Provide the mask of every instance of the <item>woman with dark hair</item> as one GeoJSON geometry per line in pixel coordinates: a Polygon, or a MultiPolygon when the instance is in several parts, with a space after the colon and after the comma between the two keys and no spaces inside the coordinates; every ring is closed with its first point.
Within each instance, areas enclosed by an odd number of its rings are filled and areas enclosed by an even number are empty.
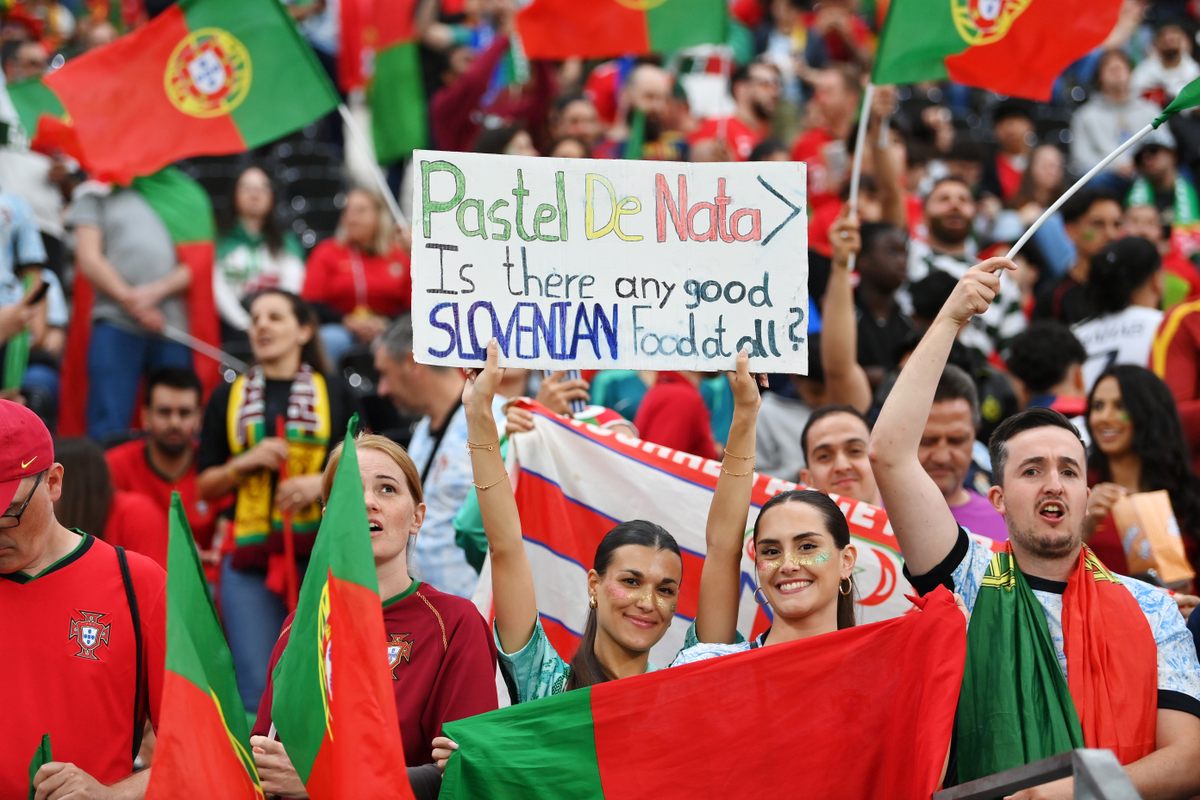
{"type": "Polygon", "coordinates": [[[326,378],[315,313],[301,298],[281,290],[266,290],[250,302],[250,342],[255,361],[248,373],[215,389],[206,407],[197,456],[197,491],[209,503],[233,496],[231,535],[227,537],[220,582],[223,616],[245,708],[257,707],[274,638],[285,616],[282,577],[288,572],[283,553],[284,516],[290,519],[301,576],[321,519],[321,471],[330,448],[337,443],[336,432],[345,430],[354,402],[342,380],[326,378]]]}
{"type": "Polygon", "coordinates": [[[481,131],[474,144],[474,150],[478,153],[515,155],[524,156],[538,156],[539,154],[528,131],[522,125],[508,124],[495,127],[486,127],[481,131]]]}
{"type": "Polygon", "coordinates": [[[55,460],[62,464],[70,479],[63,482],[61,496],[55,504],[55,515],[62,524],[69,528],[98,533],[98,537],[114,546],[120,546],[153,559],[165,568],[167,551],[167,531],[161,527],[161,513],[150,499],[137,493],[118,491],[114,488],[103,450],[91,439],[81,437],[61,439],[54,444],[55,460]]]}
{"type": "Polygon", "coordinates": [[[303,250],[298,239],[283,227],[276,212],[276,192],[266,172],[255,164],[243,168],[233,185],[229,205],[228,217],[217,237],[214,276],[214,298],[222,323],[222,340],[243,342],[251,320],[243,302],[260,290],[276,288],[299,293],[304,279],[303,250]]]}
{"type": "Polygon", "coordinates": [[[1091,441],[1088,459],[1090,493],[1084,532],[1088,544],[1106,566],[1119,573],[1127,574],[1128,567],[1123,546],[1111,514],[1112,505],[1124,494],[1160,490],[1167,490],[1190,562],[1200,572],[1200,480],[1192,470],[1180,420],[1172,396],[1163,381],[1142,366],[1118,365],[1105,370],[1089,395],[1087,425],[1091,441]]]}
{"type": "Polygon", "coordinates": [[[589,613],[581,642],[570,664],[560,657],[546,637],[539,619],[532,572],[525,552],[517,506],[499,450],[497,427],[491,410],[493,397],[504,372],[497,367],[498,345],[490,342],[485,368],[470,378],[462,396],[468,419],[468,442],[483,522],[490,548],[496,635],[502,672],[514,683],[518,703],[653,670],[648,651],[662,639],[673,620],[682,574],[682,560],[678,543],[662,527],[644,520],[623,521],[600,540],[587,581],[589,613]]]}
{"type": "Polygon", "coordinates": [[[1085,385],[1091,390],[1103,369],[1115,364],[1148,365],[1155,335],[1163,316],[1160,306],[1163,292],[1162,263],[1157,247],[1142,237],[1127,236],[1110,243],[1093,257],[1085,288],[1093,315],[1071,328],[1089,355],[1084,365],[1085,385]]]}

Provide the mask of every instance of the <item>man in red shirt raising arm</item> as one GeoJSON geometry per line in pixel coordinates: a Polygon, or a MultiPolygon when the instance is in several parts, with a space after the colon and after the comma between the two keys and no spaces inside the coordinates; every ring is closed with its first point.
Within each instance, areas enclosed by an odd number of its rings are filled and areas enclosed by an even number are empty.
{"type": "MultiPolygon", "coordinates": [[[[1088,496],[1085,452],[1076,430],[1057,411],[1030,409],[1001,422],[988,445],[996,482],[989,491],[989,501],[1004,516],[1009,535],[1007,551],[995,554],[956,523],[934,481],[919,467],[918,446],[937,384],[958,331],[996,299],[1003,270],[1016,268],[1007,259],[989,259],[966,272],[903,369],[879,416],[870,441],[874,473],[906,562],[905,572],[920,593],[944,583],[960,593],[971,613],[966,669],[956,725],[958,782],[963,782],[1079,747],[1112,749],[1143,798],[1188,798],[1200,791],[1200,663],[1174,601],[1156,587],[1109,572],[1081,541],[1088,496]]],[[[1014,794],[1017,799],[1072,797],[1071,778],[1014,794]]]]}

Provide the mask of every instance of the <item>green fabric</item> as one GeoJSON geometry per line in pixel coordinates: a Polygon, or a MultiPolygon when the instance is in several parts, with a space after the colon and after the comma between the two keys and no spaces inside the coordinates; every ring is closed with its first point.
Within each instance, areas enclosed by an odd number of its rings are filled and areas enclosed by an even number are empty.
{"type": "Polygon", "coordinates": [[[623,152],[623,158],[633,160],[643,158],[645,139],[645,115],[641,109],[634,109],[630,124],[630,128],[623,152]]]}
{"type": "MultiPolygon", "coordinates": [[[[463,550],[469,563],[477,572],[481,572],[488,552],[488,544],[480,510],[477,490],[471,486],[453,521],[456,545],[463,550]]],[[[501,440],[500,451],[502,459],[507,457],[508,437],[506,436],[501,440]]]]}
{"type": "Polygon", "coordinates": [[[43,765],[53,760],[51,748],[50,735],[47,733],[42,736],[39,744],[32,757],[29,767],[29,775],[30,783],[28,795],[29,800],[35,800],[36,795],[36,791],[33,785],[33,781],[37,773],[43,765]]]}
{"type": "Polygon", "coordinates": [[[458,744],[458,749],[448,760],[439,798],[449,800],[486,797],[490,800],[534,800],[538,798],[569,798],[580,800],[603,798],[591,712],[589,687],[449,723],[444,726],[444,734],[458,744]]]}
{"type": "Polygon", "coordinates": [[[593,377],[590,387],[591,400],[594,404],[614,410],[628,420],[634,420],[641,402],[647,392],[647,386],[635,370],[602,370],[593,377]]]}
{"type": "Polygon", "coordinates": [[[336,91],[309,45],[301,38],[296,26],[277,0],[184,0],[180,5],[191,31],[209,27],[227,30],[247,48],[251,66],[251,83],[245,100],[233,110],[231,116],[248,148],[273,141],[337,107],[339,101],[336,91]]]}
{"type": "MultiPolygon", "coordinates": [[[[30,350],[30,332],[26,327],[11,337],[5,345],[3,379],[3,390],[20,390],[27,369],[30,350]]],[[[33,282],[33,276],[27,275],[23,281],[26,295],[33,282]]]]}
{"type": "Polygon", "coordinates": [[[968,781],[1084,746],[1082,730],[1065,677],[1057,659],[1043,610],[1010,554],[995,553],[980,586],[968,629],[967,657],[956,725],[959,783],[968,781]]]}
{"type": "Polygon", "coordinates": [[[373,77],[368,88],[367,98],[372,114],[372,129],[377,161],[382,164],[390,164],[410,156],[413,150],[427,146],[427,104],[417,42],[409,41],[390,46],[376,54],[373,77]]]}
{"type": "Polygon", "coordinates": [[[257,774],[249,746],[250,729],[237,684],[232,656],[211,599],[205,574],[179,493],[173,491],[171,499],[167,564],[167,627],[165,668],[192,683],[215,703],[227,729],[228,736],[249,776],[257,783],[257,774]]]}
{"type": "Polygon", "coordinates": [[[383,601],[382,605],[385,609],[405,599],[415,593],[421,587],[422,582],[418,580],[412,580],[409,587],[402,592],[383,601]]]}
{"type": "Polygon", "coordinates": [[[1200,105],[1200,77],[1186,85],[1172,101],[1164,108],[1162,113],[1152,121],[1153,128],[1157,128],[1165,122],[1172,116],[1184,110],[1200,105]]]}
{"type": "MultiPolygon", "coordinates": [[[[246,231],[239,221],[230,229],[219,236],[216,245],[216,259],[222,259],[240,247],[244,246],[251,249],[256,248],[264,244],[264,237],[260,234],[252,234],[246,231]]],[[[304,249],[299,240],[291,230],[284,230],[282,237],[282,251],[293,255],[303,261],[305,257],[304,249]]]]}
{"type": "Polygon", "coordinates": [[[151,175],[135,178],[131,187],[140,194],[162,220],[175,245],[198,242],[212,241],[215,236],[215,226],[211,203],[207,193],[199,183],[174,167],[167,167],[151,175]]]}
{"type": "Polygon", "coordinates": [[[43,115],[65,118],[66,112],[59,99],[40,79],[31,79],[8,85],[8,93],[17,112],[22,126],[28,139],[32,140],[36,133],[38,120],[43,115]]]}
{"type": "Polygon", "coordinates": [[[729,430],[732,423],[733,409],[733,395],[728,381],[723,374],[715,377],[702,380],[699,387],[703,399],[710,413],[710,429],[715,441],[722,444],[728,441],[729,430]]]}
{"type": "Polygon", "coordinates": [[[947,79],[946,58],[967,49],[968,45],[955,27],[950,2],[931,4],[923,0],[892,0],[880,35],[871,82],[878,85],[893,84],[905,84],[947,79]]]}
{"type": "Polygon", "coordinates": [[[729,18],[727,0],[667,0],[645,11],[650,49],[655,52],[666,53],[695,45],[724,43],[728,34],[729,18]]]}
{"type": "Polygon", "coordinates": [[[355,413],[348,425],[330,495],[305,575],[288,643],[273,672],[274,692],[272,715],[282,741],[286,741],[292,762],[303,782],[307,784],[326,733],[323,693],[326,685],[322,674],[326,653],[319,644],[324,640],[323,628],[327,623],[324,611],[328,606],[327,585],[332,580],[355,583],[378,594],[378,585],[354,437],[359,418],[355,413]]]}

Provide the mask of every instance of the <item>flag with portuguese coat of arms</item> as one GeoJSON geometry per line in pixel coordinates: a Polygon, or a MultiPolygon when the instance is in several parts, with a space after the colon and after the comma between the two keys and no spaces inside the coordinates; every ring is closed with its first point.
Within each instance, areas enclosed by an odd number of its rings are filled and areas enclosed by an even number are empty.
{"type": "Polygon", "coordinates": [[[339,99],[327,76],[278,0],[182,0],[142,27],[112,43],[70,60],[63,68],[45,77],[44,85],[54,97],[42,98],[54,115],[69,121],[86,167],[96,178],[123,184],[183,158],[241,152],[284,136],[334,109],[339,99]]]}

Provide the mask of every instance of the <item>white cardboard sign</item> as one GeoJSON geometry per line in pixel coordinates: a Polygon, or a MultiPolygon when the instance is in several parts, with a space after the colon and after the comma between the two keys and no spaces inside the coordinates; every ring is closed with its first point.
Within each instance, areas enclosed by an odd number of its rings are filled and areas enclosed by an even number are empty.
{"type": "Polygon", "coordinates": [[[804,374],[807,369],[807,233],[805,165],[798,163],[697,164],[669,162],[563,159],[420,151],[415,154],[412,308],[416,359],[423,363],[464,366],[481,364],[489,339],[499,340],[502,364],[543,369],[597,368],[731,370],[738,350],[749,347],[753,371],[804,374]]]}

